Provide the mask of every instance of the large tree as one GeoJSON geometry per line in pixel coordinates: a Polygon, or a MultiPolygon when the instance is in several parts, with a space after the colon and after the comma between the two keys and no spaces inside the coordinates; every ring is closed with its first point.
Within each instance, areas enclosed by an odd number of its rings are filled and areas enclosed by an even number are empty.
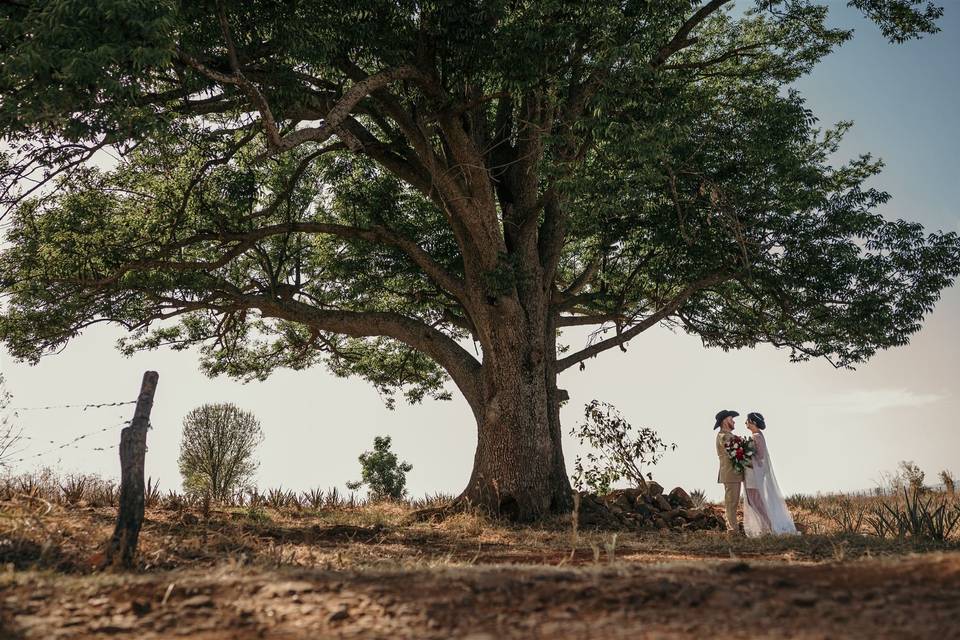
{"type": "MultiPolygon", "coordinates": [[[[304,368],[323,360],[339,375],[362,375],[387,395],[399,390],[412,400],[445,396],[449,378],[468,401],[478,427],[473,473],[461,498],[521,519],[568,507],[570,490],[560,445],[558,375],[660,323],[672,323],[723,349],[767,343],[788,349],[792,359],[823,358],[847,367],[908,339],[960,268],[955,234],[926,234],[918,224],[886,220],[876,210],[889,196],[866,184],[881,164],[865,156],[838,167],[830,163],[846,124],[823,130],[790,84],[852,35],[828,25],[826,6],[807,0],[620,0],[359,0],[353,1],[19,0],[0,8],[0,132],[10,144],[2,187],[10,224],[0,266],[6,300],[0,335],[14,356],[31,360],[58,349],[93,322],[118,323],[132,332],[123,349],[200,346],[206,371],[261,379],[278,367],[304,368]],[[559,343],[564,327],[596,325],[595,339],[581,349],[559,343]]],[[[937,30],[938,7],[918,0],[851,0],[894,42],[937,30]]]]}

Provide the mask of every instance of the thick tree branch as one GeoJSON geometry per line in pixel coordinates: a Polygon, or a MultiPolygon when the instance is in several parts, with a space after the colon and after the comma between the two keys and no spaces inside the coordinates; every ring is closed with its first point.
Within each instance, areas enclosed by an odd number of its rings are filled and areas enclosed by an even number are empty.
{"type": "Polygon", "coordinates": [[[714,274],[689,285],[668,303],[639,323],[611,338],[605,339],[557,361],[555,369],[557,373],[613,347],[621,345],[674,313],[695,293],[725,280],[729,276],[718,274],[714,274]]]}
{"type": "Polygon", "coordinates": [[[749,55],[751,51],[767,46],[769,44],[761,42],[734,48],[712,58],[706,60],[693,62],[665,64],[660,68],[670,70],[678,70],[701,69],[714,65],[734,57],[749,55]]]}
{"type": "Polygon", "coordinates": [[[713,13],[732,0],[711,0],[684,22],[670,41],[658,50],[651,60],[651,67],[661,67],[671,55],[697,42],[695,38],[689,38],[690,33],[701,23],[713,13]]]}
{"type": "Polygon", "coordinates": [[[588,315],[560,316],[556,323],[558,327],[591,325],[602,324],[606,322],[613,322],[624,319],[619,314],[609,313],[610,314],[588,315]]]}
{"type": "Polygon", "coordinates": [[[601,264],[600,259],[595,257],[588,263],[586,267],[573,281],[568,287],[559,294],[558,299],[554,302],[563,302],[578,294],[589,284],[590,284],[599,271],[601,264]]]}
{"type": "Polygon", "coordinates": [[[287,151],[307,142],[323,142],[335,134],[340,136],[351,149],[359,149],[359,141],[342,127],[355,107],[373,91],[398,80],[414,78],[420,74],[414,67],[404,66],[382,71],[352,85],[324,116],[323,123],[316,127],[307,127],[282,135],[274,114],[266,98],[260,90],[238,67],[228,74],[213,69],[179,48],[178,56],[184,63],[215,82],[237,86],[246,94],[252,105],[261,114],[261,122],[273,153],[287,151]]]}
{"type": "MultiPolygon", "coordinates": [[[[156,319],[170,319],[190,312],[207,311],[218,313],[233,313],[246,310],[255,310],[265,317],[285,320],[306,326],[312,329],[360,338],[369,337],[390,337],[426,354],[446,370],[467,399],[474,412],[480,411],[482,399],[479,386],[481,364],[453,339],[437,329],[419,320],[393,312],[350,311],[333,309],[323,309],[295,300],[284,300],[263,294],[243,292],[228,283],[223,283],[222,288],[201,300],[189,300],[167,295],[143,294],[172,310],[168,313],[158,312],[134,326],[124,323],[129,330],[145,327],[156,319]]],[[[89,323],[122,321],[112,318],[99,318],[89,323]]]]}
{"type": "Polygon", "coordinates": [[[424,353],[432,358],[446,370],[465,396],[475,413],[480,411],[481,399],[479,384],[480,363],[453,339],[440,331],[420,321],[399,314],[386,312],[359,312],[321,309],[293,300],[282,300],[260,295],[245,295],[235,298],[235,302],[259,310],[261,315],[300,323],[322,331],[328,331],[359,338],[378,336],[390,337],[424,353]]]}
{"type": "Polygon", "coordinates": [[[85,285],[97,288],[103,288],[116,282],[129,272],[159,269],[171,271],[211,271],[222,267],[266,238],[294,233],[323,234],[394,246],[403,252],[438,286],[463,304],[466,297],[463,281],[446,270],[415,242],[381,226],[363,228],[331,223],[309,222],[292,222],[270,225],[245,232],[213,232],[197,234],[165,246],[159,254],[150,258],[134,261],[121,266],[117,271],[109,276],[92,281],[84,281],[85,285]],[[228,250],[215,260],[201,261],[180,260],[176,261],[164,259],[182,249],[201,242],[211,242],[232,243],[228,250]]]}

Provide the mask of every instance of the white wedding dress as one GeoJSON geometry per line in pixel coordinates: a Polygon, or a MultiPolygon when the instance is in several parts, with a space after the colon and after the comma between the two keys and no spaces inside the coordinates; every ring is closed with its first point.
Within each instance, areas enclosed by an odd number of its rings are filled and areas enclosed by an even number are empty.
{"type": "Polygon", "coordinates": [[[777,482],[768,450],[762,433],[756,433],[753,437],[756,444],[756,453],[752,462],[752,466],[745,469],[744,480],[745,490],[744,511],[744,530],[747,536],[754,537],[771,534],[778,535],[795,535],[797,531],[777,482]]]}

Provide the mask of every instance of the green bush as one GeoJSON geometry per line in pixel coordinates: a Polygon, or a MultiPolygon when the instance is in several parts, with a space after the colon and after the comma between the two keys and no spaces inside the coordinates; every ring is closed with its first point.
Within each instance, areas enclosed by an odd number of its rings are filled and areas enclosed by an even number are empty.
{"type": "Polygon", "coordinates": [[[579,439],[580,444],[588,443],[594,450],[575,460],[572,484],[579,490],[587,490],[601,494],[608,493],[614,484],[622,479],[637,487],[644,487],[651,474],[647,471],[645,480],[641,466],[646,465],[652,466],[660,459],[665,451],[676,449],[676,444],[666,444],[652,428],[642,427],[634,435],[633,428],[613,405],[594,400],[585,406],[585,420],[569,432],[579,439]]]}
{"type": "Polygon", "coordinates": [[[363,485],[367,485],[370,499],[375,501],[390,499],[399,500],[404,498],[406,494],[406,473],[412,470],[413,466],[405,461],[401,463],[394,453],[390,451],[391,441],[390,436],[377,436],[374,440],[374,450],[365,452],[358,457],[361,464],[361,481],[347,482],[347,487],[352,490],[357,490],[363,485]]]}

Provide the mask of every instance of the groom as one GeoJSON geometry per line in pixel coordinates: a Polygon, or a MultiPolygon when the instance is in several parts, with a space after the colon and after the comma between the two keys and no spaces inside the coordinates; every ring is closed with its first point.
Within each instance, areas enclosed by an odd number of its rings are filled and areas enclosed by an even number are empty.
{"type": "Polygon", "coordinates": [[[740,415],[737,411],[730,410],[723,410],[716,414],[714,430],[720,429],[716,439],[716,448],[720,465],[718,475],[718,482],[723,484],[725,489],[725,504],[727,529],[728,533],[739,534],[739,529],[737,519],[737,507],[740,499],[741,487],[743,480],[743,474],[734,467],[724,447],[734,428],[734,418],[740,415]]]}

